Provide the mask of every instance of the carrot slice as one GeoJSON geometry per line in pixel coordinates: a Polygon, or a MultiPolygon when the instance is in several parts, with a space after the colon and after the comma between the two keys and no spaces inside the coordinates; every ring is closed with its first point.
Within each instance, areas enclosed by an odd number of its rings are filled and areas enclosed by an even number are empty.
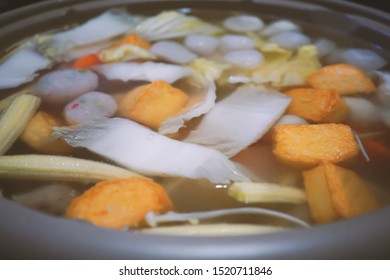
{"type": "Polygon", "coordinates": [[[132,44],[145,49],[150,49],[151,46],[149,42],[146,40],[142,38],[141,38],[135,34],[131,34],[131,35],[111,45],[111,47],[117,47],[124,44],[132,44]]]}
{"type": "Polygon", "coordinates": [[[73,63],[72,68],[81,69],[88,68],[95,65],[100,64],[101,62],[97,54],[89,54],[78,59],[73,63]]]}

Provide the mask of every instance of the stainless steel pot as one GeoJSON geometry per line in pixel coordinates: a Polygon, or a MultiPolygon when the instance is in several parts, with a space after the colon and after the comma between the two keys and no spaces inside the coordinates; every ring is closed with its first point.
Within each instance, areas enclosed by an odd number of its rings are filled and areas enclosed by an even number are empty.
{"type": "MultiPolygon", "coordinates": [[[[135,232],[119,231],[97,228],[89,224],[63,218],[49,216],[17,205],[5,199],[0,198],[0,256],[7,259],[16,258],[35,259],[225,259],[351,259],[390,258],[390,206],[360,217],[312,228],[259,236],[217,237],[177,237],[141,234],[135,232]]],[[[133,0],[91,1],[71,0],[67,1],[46,1],[0,15],[0,39],[2,49],[24,37],[45,30],[61,26],[75,19],[84,19],[98,14],[109,7],[118,6],[125,6],[134,13],[152,12],[164,9],[189,8],[207,11],[218,10],[245,11],[261,15],[276,16],[295,20],[315,26],[323,26],[323,32],[335,32],[340,35],[346,34],[345,40],[350,40],[350,34],[360,43],[374,49],[390,62],[389,51],[390,17],[387,13],[352,3],[332,0],[322,1],[301,1],[255,0],[251,1],[227,0],[169,1],[160,0],[150,1],[133,0]]]]}

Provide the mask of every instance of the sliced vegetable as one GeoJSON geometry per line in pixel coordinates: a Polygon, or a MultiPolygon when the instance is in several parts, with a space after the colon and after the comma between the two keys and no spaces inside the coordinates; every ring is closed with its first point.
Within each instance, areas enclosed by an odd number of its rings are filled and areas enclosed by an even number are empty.
{"type": "Polygon", "coordinates": [[[215,104],[216,94],[216,87],[214,80],[223,66],[217,66],[218,69],[211,67],[203,70],[205,71],[204,76],[199,74],[194,71],[187,81],[189,86],[186,92],[189,95],[190,99],[177,115],[169,118],[163,122],[162,122],[158,131],[162,134],[171,134],[176,132],[184,125],[186,121],[204,114],[210,111],[215,104]]]}
{"type": "Polygon", "coordinates": [[[142,230],[143,233],[152,234],[170,235],[177,236],[228,236],[249,235],[253,235],[273,233],[278,232],[285,231],[286,228],[271,226],[264,225],[244,224],[226,224],[218,223],[216,224],[209,224],[189,225],[167,226],[163,226],[151,228],[147,228],[142,230]]]}
{"type": "Polygon", "coordinates": [[[163,80],[166,82],[171,84],[177,80],[187,76],[191,74],[190,70],[186,68],[181,66],[163,63],[147,62],[143,63],[117,63],[100,65],[93,68],[109,80],[121,80],[126,82],[130,80],[142,80],[152,82],[158,80],[163,80]]]}
{"type": "Polygon", "coordinates": [[[37,96],[42,98],[47,103],[59,105],[64,105],[85,93],[95,90],[98,85],[98,76],[91,71],[87,70],[69,69],[59,70],[51,72],[42,76],[34,86],[32,89],[32,93],[37,96]]]}
{"type": "Polygon", "coordinates": [[[308,77],[320,67],[320,63],[317,56],[316,46],[309,45],[300,48],[295,56],[289,58],[289,53],[279,53],[275,59],[267,60],[255,71],[253,72],[252,79],[254,82],[262,84],[267,82],[276,87],[289,86],[304,85],[307,77],[308,77]]]}
{"type": "Polygon", "coordinates": [[[100,51],[98,56],[101,61],[107,63],[123,61],[128,61],[137,59],[150,60],[155,60],[157,57],[153,53],[146,49],[132,44],[120,44],[119,46],[115,47],[108,48],[100,51]]]}
{"type": "Polygon", "coordinates": [[[342,162],[355,157],[359,154],[359,147],[357,143],[352,130],[349,126],[342,124],[330,124],[289,125],[282,125],[275,127],[273,137],[274,146],[273,151],[279,160],[285,163],[301,167],[311,167],[323,161],[327,161],[335,163],[342,162]]]}
{"type": "Polygon", "coordinates": [[[50,180],[88,183],[121,178],[134,177],[142,177],[142,176],[128,170],[119,167],[104,163],[72,157],[45,155],[12,155],[8,156],[0,156],[0,178],[7,178],[33,180],[50,180]]]}
{"type": "Polygon", "coordinates": [[[72,64],[72,68],[81,69],[89,68],[95,65],[97,65],[101,63],[102,62],[99,58],[97,54],[89,54],[78,59],[72,64]]]}
{"type": "Polygon", "coordinates": [[[311,86],[315,88],[326,89],[334,89],[338,91],[340,95],[355,94],[366,93],[364,94],[372,93],[376,91],[376,87],[368,76],[363,72],[359,69],[354,66],[346,64],[337,64],[325,66],[310,75],[307,79],[307,83],[311,86]]]}
{"type": "Polygon", "coordinates": [[[166,120],[166,119],[175,115],[183,108],[189,98],[186,93],[161,80],[157,80],[149,84],[138,87],[132,90],[125,95],[120,102],[119,107],[119,113],[122,117],[126,117],[133,120],[150,127],[154,129],[158,129],[161,123],[166,120]]]}
{"type": "Polygon", "coordinates": [[[213,218],[225,216],[229,215],[248,214],[253,214],[273,216],[274,217],[287,220],[303,227],[310,227],[307,223],[293,216],[280,212],[272,210],[261,208],[254,208],[246,207],[248,208],[243,208],[225,209],[210,211],[201,212],[183,213],[167,212],[166,214],[158,215],[152,212],[147,213],[145,219],[149,226],[154,227],[161,223],[170,222],[190,222],[193,224],[197,224],[200,220],[213,218]]]}
{"type": "Polygon", "coordinates": [[[100,182],[73,200],[69,206],[66,212],[67,217],[86,220],[96,225],[104,227],[120,229],[123,228],[132,228],[141,226],[144,222],[144,218],[147,212],[154,211],[159,213],[167,211],[173,208],[172,202],[163,187],[149,179],[132,177],[133,178],[119,179],[100,182]]]}
{"type": "Polygon", "coordinates": [[[140,37],[153,41],[172,38],[183,37],[189,34],[205,34],[210,35],[222,32],[221,28],[211,24],[205,22],[195,17],[186,15],[175,11],[167,11],[161,13],[156,16],[148,18],[137,25],[135,31],[140,37]]]}
{"type": "Polygon", "coordinates": [[[282,94],[266,88],[258,86],[247,85],[239,88],[221,101],[216,104],[213,109],[205,115],[199,124],[185,139],[185,141],[204,145],[218,150],[230,157],[236,154],[241,150],[260,139],[272,126],[280,117],[290,102],[290,98],[282,94]]]}
{"type": "Polygon", "coordinates": [[[150,49],[151,46],[149,42],[146,40],[140,37],[136,34],[132,34],[115,43],[110,46],[113,47],[117,47],[121,45],[127,44],[131,44],[139,47],[145,49],[150,49]]]}
{"type": "Polygon", "coordinates": [[[305,192],[298,188],[269,183],[263,182],[235,182],[228,188],[228,194],[240,202],[247,203],[263,203],[272,202],[291,203],[304,203],[306,200],[306,196],[305,192]]]}
{"type": "Polygon", "coordinates": [[[102,118],[84,125],[55,129],[56,133],[72,146],[77,147],[84,147],[91,151],[107,158],[121,165],[144,174],[162,176],[175,176],[191,178],[206,178],[212,182],[217,183],[225,183],[231,180],[238,181],[244,181],[249,179],[239,171],[237,167],[222,154],[215,150],[195,144],[185,143],[168,138],[130,120],[118,118],[102,118]]]}
{"type": "Polygon", "coordinates": [[[73,48],[65,53],[56,57],[56,61],[61,61],[68,62],[76,60],[85,56],[87,56],[91,54],[97,54],[101,51],[105,49],[111,47],[109,46],[113,43],[112,38],[111,40],[105,41],[100,42],[89,45],[77,47],[73,48]]]}
{"type": "Polygon", "coordinates": [[[40,98],[36,97],[32,95],[23,94],[16,97],[8,107],[4,110],[0,116],[0,155],[5,154],[8,150],[19,137],[27,126],[30,120],[34,115],[38,108],[40,104],[40,98]]]}
{"type": "Polygon", "coordinates": [[[28,47],[17,51],[1,64],[0,65],[0,89],[14,88],[28,82],[33,80],[39,70],[48,69],[52,64],[52,62],[37,52],[34,48],[28,47]]]}
{"type": "Polygon", "coordinates": [[[281,47],[275,43],[272,43],[262,38],[257,34],[252,32],[248,32],[247,35],[250,38],[255,42],[255,46],[264,56],[268,61],[286,60],[287,61],[293,55],[292,51],[285,49],[281,47]]]}
{"type": "Polygon", "coordinates": [[[47,56],[57,60],[62,55],[74,48],[88,45],[104,41],[125,33],[134,28],[135,26],[141,19],[141,17],[129,15],[125,10],[118,9],[114,10],[110,10],[94,18],[75,28],[62,32],[56,34],[52,37],[40,44],[39,49],[47,56]]]}
{"type": "Polygon", "coordinates": [[[52,128],[57,126],[61,126],[65,125],[65,122],[54,115],[43,111],[38,111],[30,121],[20,137],[21,141],[38,151],[47,154],[68,154],[74,149],[63,141],[52,136],[52,128]]]}
{"type": "Polygon", "coordinates": [[[189,67],[191,67],[203,76],[213,80],[216,80],[220,78],[223,72],[224,71],[231,68],[231,65],[227,63],[218,63],[212,60],[210,60],[203,58],[199,58],[194,60],[193,60],[189,67]]]}

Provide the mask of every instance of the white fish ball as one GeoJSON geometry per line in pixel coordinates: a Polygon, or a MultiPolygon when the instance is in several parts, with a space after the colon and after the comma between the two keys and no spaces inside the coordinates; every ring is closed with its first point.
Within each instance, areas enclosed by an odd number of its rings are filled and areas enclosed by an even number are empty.
{"type": "Polygon", "coordinates": [[[350,110],[349,112],[348,119],[351,122],[355,124],[364,125],[372,124],[381,122],[381,118],[378,107],[370,101],[366,99],[357,97],[344,97],[343,99],[347,104],[350,110]]]}
{"type": "Polygon", "coordinates": [[[98,85],[98,76],[94,73],[87,70],[67,69],[65,70],[60,70],[51,72],[41,77],[33,88],[32,93],[37,96],[41,97],[46,102],[52,104],[65,104],[87,92],[94,90],[98,85]]]}
{"type": "Polygon", "coordinates": [[[342,52],[340,55],[341,60],[345,63],[353,65],[365,72],[370,72],[379,69],[387,64],[386,60],[374,52],[370,50],[366,49],[352,48],[353,49],[348,49],[342,52]]]}
{"type": "Polygon", "coordinates": [[[178,43],[171,41],[161,41],[152,45],[151,50],[151,52],[157,56],[162,58],[172,63],[185,64],[190,62],[198,57],[197,55],[188,49],[184,46],[178,43]]]}
{"type": "Polygon", "coordinates": [[[377,97],[381,104],[390,108],[390,73],[385,72],[381,72],[377,71],[376,73],[379,77],[380,82],[378,88],[377,93],[377,97]]]}
{"type": "Polygon", "coordinates": [[[65,118],[69,124],[77,124],[86,123],[94,119],[101,117],[112,117],[115,113],[117,109],[117,104],[113,97],[107,94],[101,92],[93,91],[94,92],[89,92],[79,97],[66,105],[64,109],[64,114],[65,118]]]}
{"type": "Polygon", "coordinates": [[[227,18],[224,22],[224,26],[231,31],[240,32],[258,31],[264,27],[264,23],[263,22],[259,17],[247,15],[237,15],[239,16],[234,16],[227,18]]]}
{"type": "Polygon", "coordinates": [[[293,31],[299,31],[300,27],[294,23],[290,21],[286,20],[278,20],[269,24],[262,30],[261,29],[260,35],[267,37],[275,35],[282,32],[293,31]]]}
{"type": "Polygon", "coordinates": [[[298,32],[293,31],[290,31],[286,32],[282,32],[272,36],[269,38],[269,42],[274,43],[275,43],[281,47],[284,48],[291,50],[294,50],[304,45],[306,45],[310,43],[310,38],[303,34],[298,32]]]}
{"type": "Polygon", "coordinates": [[[184,43],[187,48],[199,54],[203,55],[207,55],[212,53],[215,51],[219,44],[219,40],[213,36],[201,34],[192,34],[185,37],[184,43]]]}
{"type": "Polygon", "coordinates": [[[323,57],[327,55],[336,49],[337,46],[336,45],[334,42],[324,38],[320,38],[316,40],[315,39],[314,43],[317,48],[317,52],[319,57],[323,57]]]}
{"type": "Polygon", "coordinates": [[[300,125],[308,124],[308,122],[304,119],[298,116],[289,114],[286,114],[279,118],[279,119],[275,124],[274,126],[285,125],[289,124],[300,125]]]}
{"type": "Polygon", "coordinates": [[[253,50],[237,50],[228,53],[224,56],[224,60],[227,62],[234,64],[239,67],[247,69],[251,69],[255,68],[261,64],[264,60],[264,58],[262,54],[257,51],[253,50]]]}
{"type": "Polygon", "coordinates": [[[236,50],[251,49],[255,48],[255,43],[252,39],[247,36],[242,35],[238,35],[228,34],[230,35],[225,35],[220,38],[220,42],[219,46],[221,50],[225,53],[236,50]]]}

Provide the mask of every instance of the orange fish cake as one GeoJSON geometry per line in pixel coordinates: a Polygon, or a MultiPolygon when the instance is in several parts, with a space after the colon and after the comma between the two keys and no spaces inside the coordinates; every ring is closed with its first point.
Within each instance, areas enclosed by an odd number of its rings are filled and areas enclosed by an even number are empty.
{"type": "Polygon", "coordinates": [[[173,205],[168,195],[162,186],[146,178],[131,177],[126,179],[120,179],[100,182],[72,201],[67,210],[66,215],[68,217],[86,220],[98,226],[113,228],[132,228],[142,226],[146,213],[150,211],[161,213],[172,209],[173,205]]]}

